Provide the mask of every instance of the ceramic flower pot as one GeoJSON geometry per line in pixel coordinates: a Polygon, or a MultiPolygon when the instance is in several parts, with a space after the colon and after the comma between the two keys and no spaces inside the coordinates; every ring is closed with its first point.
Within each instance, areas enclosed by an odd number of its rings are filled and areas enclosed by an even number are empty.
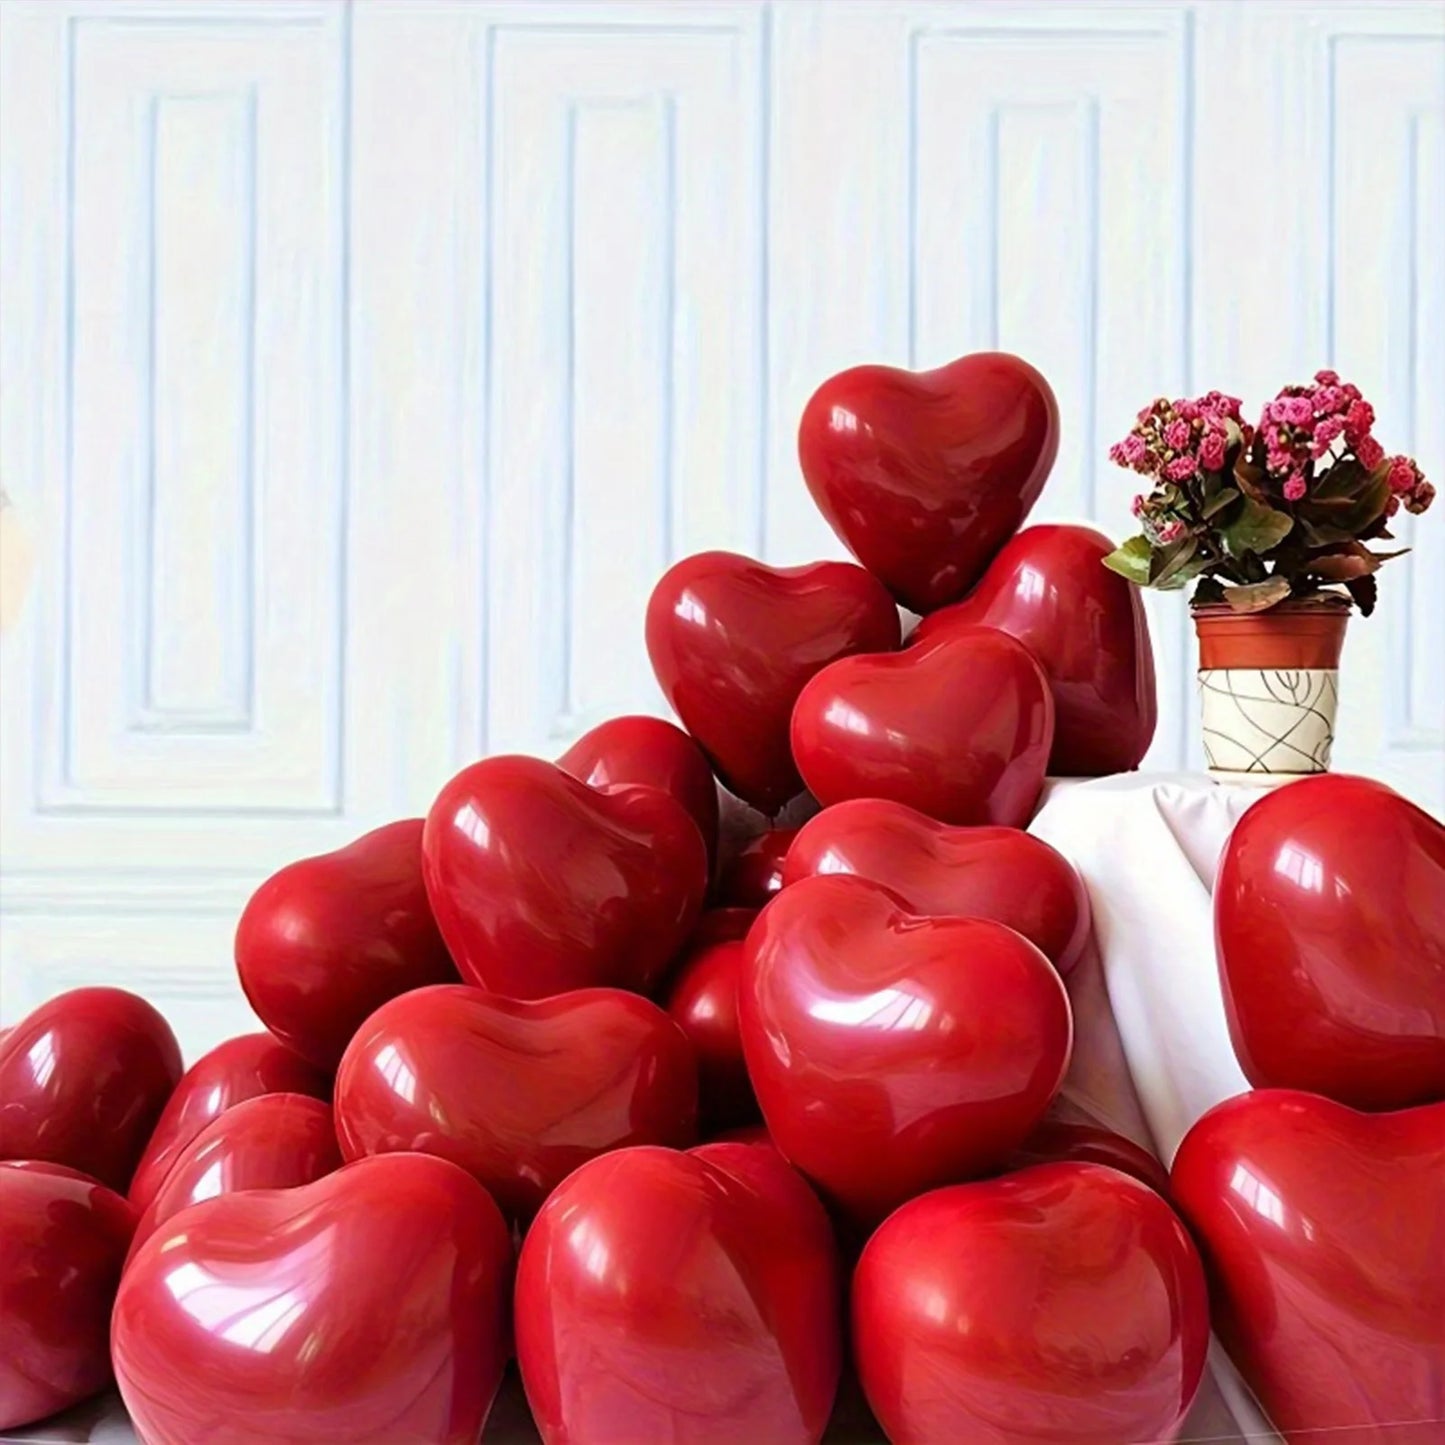
{"type": "Polygon", "coordinates": [[[1350,610],[1348,603],[1322,599],[1282,603],[1258,613],[1237,613],[1224,606],[1199,606],[1193,613],[1200,654],[1198,677],[1201,701],[1203,745],[1210,772],[1217,777],[1297,776],[1328,771],[1334,736],[1340,655],[1350,610]]]}

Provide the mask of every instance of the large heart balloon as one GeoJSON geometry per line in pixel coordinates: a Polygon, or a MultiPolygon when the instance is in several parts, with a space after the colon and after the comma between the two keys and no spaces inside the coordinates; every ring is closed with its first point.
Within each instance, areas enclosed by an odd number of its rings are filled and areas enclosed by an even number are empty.
{"type": "Polygon", "coordinates": [[[797,828],[771,828],[748,839],[729,857],[720,869],[715,893],[718,903],[725,907],[761,908],[782,886],[784,860],[798,832],[797,828]]]}
{"type": "Polygon", "coordinates": [[[803,826],[788,853],[782,874],[785,886],[816,875],[851,874],[879,883],[897,895],[913,913],[952,914],[991,919],[1006,924],[1038,946],[1065,976],[1073,969],[1089,940],[1090,912],[1087,891],[1074,867],[1048,843],[1016,829],[1001,827],[949,827],[902,804],[879,799],[857,799],[832,806],[803,826]]]}
{"type": "Polygon", "coordinates": [[[778,570],[733,553],[709,552],[683,559],[662,576],[651,595],[646,620],[646,643],[659,684],[685,726],[707,752],[719,777],[734,794],[772,815],[803,789],[789,746],[789,722],[795,700],[807,681],[827,664],[852,653],[894,651],[901,641],[898,613],[886,590],[863,569],[837,561],[778,570]]]}
{"type": "Polygon", "coordinates": [[[38,1421],[99,1391],[110,1381],[109,1327],[111,1308],[136,1219],[132,1208],[119,1194],[64,1166],[0,1163],[0,1431],[38,1421]]]}
{"type": "Polygon", "coordinates": [[[923,1190],[985,1173],[1002,1163],[1039,1122],[1064,1077],[1072,1046],[1070,1004],[1059,976],[1039,949],[1005,926],[981,919],[912,916],[886,890],[860,877],[813,877],[783,890],[753,924],[739,998],[741,1031],[748,1068],[770,1133],[781,1151],[857,1220],[869,1224],[923,1190]]]}
{"type": "Polygon", "coordinates": [[[1047,676],[1055,704],[1055,731],[1049,770],[1054,775],[1098,776],[1137,769],[1152,740],[1157,719],[1156,685],[1148,627],[1139,589],[1101,564],[1113,547],[1106,537],[1090,528],[1058,523],[1027,528],[1008,541],[967,598],[924,619],[910,639],[915,646],[956,624],[992,626],[1012,634],[1030,648],[1047,676]]]}
{"type": "Polygon", "coordinates": [[[481,1186],[450,1162],[416,1154],[363,1159],[302,1188],[227,1194],[184,1210],[144,1242],[127,1268],[116,1302],[112,1334],[114,1366],[124,1402],[148,1445],[476,1445],[506,1362],[512,1248],[502,1216],[481,1186]]]}
{"type": "Polygon", "coordinates": [[[647,990],[685,941],[699,916],[707,884],[707,857],[702,837],[687,811],[668,794],[644,785],[596,791],[549,763],[517,755],[487,759],[463,770],[443,788],[426,819],[424,869],[431,906],[465,979],[509,998],[535,999],[586,986],[616,986],[647,990]]]}
{"type": "Polygon", "coordinates": [[[413,992],[382,1007],[357,1034],[337,1074],[336,1105],[338,1135],[348,1158],[408,1149],[438,1155],[459,1164],[487,1187],[506,1214],[528,1221],[554,1187],[577,1167],[603,1152],[635,1144],[685,1146],[696,1138],[698,1084],[693,1051],[681,1029],[659,1007],[638,995],[615,989],[586,989],[534,1002],[515,1002],[460,985],[413,992]]]}
{"type": "Polygon", "coordinates": [[[181,1054],[174,1035],[158,1011],[136,995],[116,988],[82,988],[58,995],[18,1022],[0,1041],[0,1159],[48,1160],[75,1168],[124,1194],[150,1135],[182,1073],[181,1054]]]}
{"type": "Polygon", "coordinates": [[[714,942],[691,948],[671,980],[666,1008],[690,1040],[697,1058],[700,1112],[704,1128],[710,1132],[758,1119],[759,1111],[745,1064],[738,1022],[738,986],[746,949],[742,939],[714,942]]]}
{"type": "Polygon", "coordinates": [[[389,823],[337,851],[292,863],[262,884],[245,908],[236,932],[235,954],[242,987],[261,1021],[291,1048],[325,1069],[333,1071],[354,1031],[377,1006],[408,989],[454,980],[457,976],[428,905],[421,869],[422,819],[389,823]]]}
{"type": "Polygon", "coordinates": [[[238,1036],[220,1044],[196,1062],[181,1079],[157,1123],[132,1180],[128,1197],[139,1212],[146,1210],[180,1155],[214,1119],[243,1101],[271,1093],[303,1094],[327,1100],[331,1092],[331,1077],[288,1049],[267,1032],[238,1036]]]}
{"type": "Polygon", "coordinates": [[[822,383],[805,408],[799,430],[799,459],[811,494],[833,529],[863,565],[915,612],[929,612],[962,596],[1025,519],[1040,493],[1057,454],[1060,420],[1054,395],[1042,375],[1017,356],[982,352],[922,374],[870,364],[845,371],[822,383]]]}
{"type": "Polygon", "coordinates": [[[176,1156],[172,1166],[139,1220],[131,1247],[132,1253],[171,1217],[192,1205],[221,1195],[247,1190],[287,1189],[310,1183],[342,1166],[330,1105],[314,1097],[291,1093],[268,1093],[239,1102],[211,1120],[176,1156]]]}
{"type": "Polygon", "coordinates": [[[693,739],[672,723],[650,716],[635,715],[610,719],[587,731],[556,761],[559,768],[593,787],[639,784],[656,787],[672,795],[692,815],[707,846],[710,859],[716,855],[719,809],[717,785],[705,753],[693,739]]]}
{"type": "Polygon", "coordinates": [[[1053,701],[1044,674],[1028,649],[1009,635],[990,628],[959,626],[921,645],[893,655],[849,657],[823,670],[802,690],[792,718],[792,745],[797,764],[812,793],[826,806],[852,798],[875,797],[903,803],[944,823],[1023,826],[1030,820],[1042,786],[1053,736],[1053,701]]]}
{"type": "Polygon", "coordinates": [[[548,1200],[525,1238],[517,1273],[516,1349],[528,1399],[545,1445],[669,1441],[706,1445],[751,1441],[773,1445],[816,1445],[826,1424],[839,1378],[841,1343],[838,1258],[829,1222],[818,1200],[775,1151],[743,1144],[718,1144],[684,1154],[657,1148],[628,1149],[594,1160],[569,1177],[548,1200]]]}
{"type": "Polygon", "coordinates": [[[1230,1099],[1203,1116],[1184,1137],[1170,1175],[1173,1197],[1199,1240],[1211,1281],[1216,1331],[1273,1422],[1293,1445],[1338,1440],[1353,1445],[1439,1445],[1445,1412],[1445,1102],[1382,1115],[1363,1114],[1303,1091],[1263,1090],[1230,1099]]]}
{"type": "Polygon", "coordinates": [[[1217,953],[1229,1027],[1242,1070],[1254,1086],[1306,1089],[1361,1109],[1392,1109],[1445,1098],[1445,827],[1384,785],[1358,777],[1324,775],[1283,786],[1250,807],[1236,826],[1222,857],[1214,892],[1217,953]]]}
{"type": "Polygon", "coordinates": [[[852,1303],[855,1360],[869,1403],[893,1445],[1023,1445],[1120,1445],[1171,1440],[1185,1418],[1202,1376],[1209,1336],[1208,1296],[1200,1260],[1186,1230],[1156,1192],[1112,1169],[1086,1162],[1042,1165],[994,1180],[939,1190],[903,1205],[867,1244],[854,1277],[852,1303]]]}

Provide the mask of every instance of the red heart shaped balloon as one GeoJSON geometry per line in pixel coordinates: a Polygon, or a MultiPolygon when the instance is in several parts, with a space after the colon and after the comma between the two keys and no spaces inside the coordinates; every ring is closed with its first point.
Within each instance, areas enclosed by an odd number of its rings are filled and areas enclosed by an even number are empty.
{"type": "Polygon", "coordinates": [[[138,1211],[145,1211],[180,1156],[213,1120],[243,1101],[267,1094],[304,1094],[319,1099],[330,1099],[331,1078],[264,1032],[228,1039],[206,1054],[187,1071],[166,1104],[133,1177],[128,1197],[138,1211]]]}
{"type": "Polygon", "coordinates": [[[828,1419],[840,1371],[839,1263],[829,1222],[817,1199],[775,1151],[725,1143],[684,1154],[657,1148],[633,1148],[596,1159],[575,1172],[549,1198],[526,1236],[517,1272],[516,1349],[527,1396],[544,1443],[686,1441],[694,1445],[752,1440],[773,1445],[817,1445],[828,1419]]]}
{"type": "Polygon", "coordinates": [[[1241,817],[1223,853],[1215,888],[1215,930],[1221,981],[1231,1037],[1245,1076],[1256,1086],[1306,1089],[1361,1109],[1392,1109],[1445,1098],[1445,828],[1387,787],[1363,778],[1325,775],[1292,783],[1263,797],[1241,817]]]}
{"type": "Polygon", "coordinates": [[[1059,437],[1058,405],[1044,377],[1020,358],[1000,353],[979,353],[921,374],[872,364],[844,371],[819,386],[803,412],[799,434],[800,463],[812,496],[832,528],[864,566],[912,610],[927,613],[963,595],[1032,510],[1056,457],[1059,437]]]}
{"type": "Polygon", "coordinates": [[[410,989],[458,978],[432,916],[421,874],[422,819],[409,819],[380,827],[339,850],[289,864],[262,884],[245,908],[236,932],[235,955],[243,991],[263,1023],[290,1048],[328,1071],[334,1070],[350,1038],[366,1017],[385,1001],[410,989]]]}
{"type": "Polygon", "coordinates": [[[516,1002],[455,985],[411,993],[382,1007],[358,1033],[338,1072],[336,1095],[337,1129],[347,1158],[410,1149],[454,1161],[485,1185],[507,1214],[529,1220],[555,1186],[589,1158],[633,1144],[687,1145],[695,1138],[698,1090],[694,1053],[680,1028],[655,1003],[615,988],[579,990],[535,1002],[516,1002]]]}
{"type": "Polygon", "coordinates": [[[363,1159],[300,1189],[226,1194],[180,1212],[140,1247],[127,1269],[116,1301],[112,1334],[114,1367],[124,1402],[146,1445],[339,1445],[475,1445],[506,1364],[512,1253],[505,1222],[484,1189],[450,1162],[418,1154],[363,1159]]]}
{"type": "Polygon", "coordinates": [[[1047,1116],[1007,1161],[1006,1173],[1040,1164],[1062,1162],[1086,1162],[1107,1166],[1135,1178],[1167,1199],[1169,1195],[1169,1175],[1157,1158],[1140,1145],[1113,1130],[1082,1120],[1047,1116]]]}
{"type": "Polygon", "coordinates": [[[0,1163],[0,1431],[32,1423],[81,1401],[105,1387],[110,1381],[109,1325],[112,1305],[136,1218],[131,1206],[115,1192],[64,1166],[0,1163]]]}
{"type": "Polygon", "coordinates": [[[1212,1285],[1216,1331],[1277,1429],[1294,1445],[1338,1440],[1361,1445],[1435,1445],[1445,1413],[1445,1103],[1380,1115],[1361,1114],[1315,1095],[1267,1089],[1230,1099],[1205,1114],[1184,1137],[1171,1168],[1172,1195],[1199,1240],[1212,1285]]]}
{"type": "Polygon", "coordinates": [[[1136,769],[1150,746],[1158,719],[1155,676],[1147,621],[1139,589],[1101,564],[1113,547],[1105,536],[1089,528],[1064,524],[1028,527],[1006,543],[969,597],[924,619],[910,639],[914,646],[958,624],[996,627],[1025,642],[1045,672],[1055,704],[1055,733],[1048,771],[1054,775],[1099,776],[1136,769]]]}
{"type": "Polygon", "coordinates": [[[770,1133],[782,1153],[858,1220],[872,1223],[920,1191],[987,1172],[1003,1162],[1039,1122],[1062,1081],[1071,1052],[1072,1028],[1069,1001],[1058,975],[1041,952],[1012,930],[987,920],[910,915],[889,892],[861,878],[808,878],[780,893],[752,927],[739,997],[741,1030],[748,1069],[770,1133]]]}
{"type": "Polygon", "coordinates": [[[139,1220],[131,1246],[131,1255],[162,1225],[181,1210],[208,1199],[245,1190],[287,1189],[310,1183],[339,1168],[342,1164],[330,1106],[315,1097],[291,1093],[268,1093],[239,1102],[212,1119],[175,1157],[172,1166],[139,1220]]]}
{"type": "Polygon", "coordinates": [[[688,941],[689,950],[699,949],[715,943],[744,939],[758,912],[756,908],[733,906],[708,909],[703,912],[688,941]]]}
{"type": "Polygon", "coordinates": [[[995,629],[959,626],[926,643],[894,655],[849,657],[823,670],[801,691],[792,720],[792,750],[808,787],[824,806],[855,798],[872,797],[901,802],[944,823],[1024,826],[1030,819],[1042,787],[1053,735],[1053,702],[1042,670],[1024,644],[995,629]]]}
{"type": "Polygon", "coordinates": [[[182,1073],[181,1053],[170,1027],[152,1006],[130,992],[112,988],[81,988],[54,997],[16,1024],[0,1042],[0,1159],[44,1160],[71,1166],[124,1195],[151,1133],[182,1073]]]}
{"type": "Polygon", "coordinates": [[[857,799],[832,806],[803,826],[789,852],[782,872],[785,886],[816,875],[852,874],[888,887],[913,913],[987,918],[1007,925],[1040,948],[1064,976],[1075,966],[1090,937],[1090,907],[1083,881],[1069,862],[1046,842],[1011,827],[947,827],[905,805],[880,799],[857,799]]]}
{"type": "Polygon", "coordinates": [[[691,949],[673,977],[666,1008],[692,1044],[697,1059],[700,1111],[705,1129],[710,1131],[757,1119],[759,1111],[746,1068],[738,1023],[738,986],[745,950],[742,939],[716,942],[691,949]]]}
{"type": "Polygon", "coordinates": [[[904,1204],[867,1244],[854,1277],[852,1303],[855,1360],[870,1405],[894,1445],[956,1441],[979,1445],[1112,1445],[1173,1440],[1200,1385],[1210,1333],[1206,1284],[1198,1255],[1184,1227],[1155,1191],[1112,1169],[1084,1162],[1042,1165],[998,1179],[940,1190],[904,1204]]]}
{"type": "Polygon", "coordinates": [[[436,919],[466,980],[516,999],[536,999],[587,986],[619,986],[644,991],[655,981],[688,937],[699,915],[707,883],[707,854],[697,827],[679,803],[658,789],[638,786],[596,791],[551,764],[525,756],[486,759],[463,770],[442,789],[427,818],[424,840],[424,874],[436,919]]]}
{"type": "Polygon", "coordinates": [[[722,906],[760,909],[783,885],[783,865],[791,844],[799,832],[798,828],[775,828],[756,835],[745,842],[721,868],[716,889],[717,900],[722,906]]]}
{"type": "Polygon", "coordinates": [[[886,591],[870,574],[848,563],[825,562],[779,570],[728,552],[708,552],[684,559],[668,570],[655,586],[647,611],[646,642],[657,680],[685,727],[707,752],[720,779],[734,794],[772,815],[803,788],[789,746],[789,721],[795,700],[809,679],[827,664],[852,653],[893,651],[900,645],[900,618],[886,591]]]}
{"type": "Polygon", "coordinates": [[[557,761],[559,768],[597,789],[620,785],[648,785],[669,793],[685,808],[697,824],[712,860],[717,848],[719,814],[718,789],[706,756],[694,739],[673,724],[651,716],[625,716],[605,721],[582,735],[557,761]]]}

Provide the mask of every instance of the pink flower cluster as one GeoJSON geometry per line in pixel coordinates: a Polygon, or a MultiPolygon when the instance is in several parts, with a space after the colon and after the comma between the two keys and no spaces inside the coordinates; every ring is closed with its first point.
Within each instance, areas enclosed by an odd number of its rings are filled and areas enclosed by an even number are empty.
{"type": "Polygon", "coordinates": [[[1414,514],[1423,513],[1435,498],[1435,488],[1425,477],[1413,459],[1400,455],[1390,459],[1387,479],[1391,494],[1387,509],[1388,515],[1394,515],[1402,505],[1409,512],[1414,514]]]}
{"type": "Polygon", "coordinates": [[[1322,370],[1316,373],[1312,385],[1286,387],[1264,407],[1257,431],[1265,446],[1267,472],[1284,479],[1281,492],[1291,503],[1305,497],[1312,463],[1322,461],[1340,443],[1342,448],[1332,459],[1351,452],[1365,469],[1372,472],[1383,462],[1386,453],[1372,434],[1375,417],[1373,409],[1353,384],[1341,381],[1336,371],[1322,370]]]}
{"type": "Polygon", "coordinates": [[[1125,438],[1110,448],[1109,455],[1114,462],[1155,480],[1182,483],[1205,471],[1222,471],[1229,445],[1242,439],[1247,443],[1250,431],[1241,420],[1239,399],[1213,390],[1201,398],[1157,399],[1138,413],[1136,424],[1125,438]]]}

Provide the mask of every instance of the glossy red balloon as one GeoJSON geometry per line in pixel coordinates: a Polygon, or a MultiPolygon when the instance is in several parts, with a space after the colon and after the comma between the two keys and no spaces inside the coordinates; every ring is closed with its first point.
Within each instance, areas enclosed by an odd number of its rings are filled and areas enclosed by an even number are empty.
{"type": "Polygon", "coordinates": [[[422,819],[410,819],[380,827],[341,849],[290,864],[263,883],[246,906],[236,931],[235,956],[243,990],[262,1023],[293,1050],[326,1070],[334,1070],[350,1038],[366,1017],[385,1001],[410,989],[458,978],[432,916],[421,874],[422,819]]]}
{"type": "Polygon", "coordinates": [[[789,849],[799,830],[795,828],[775,828],[756,835],[745,842],[721,867],[716,888],[717,901],[724,906],[760,909],[783,885],[783,865],[789,849]]]}
{"type": "Polygon", "coordinates": [[[247,1190],[285,1189],[309,1184],[342,1166],[330,1105],[314,1097],[291,1093],[268,1093],[239,1102],[211,1120],[176,1156],[172,1167],[139,1220],[131,1247],[132,1254],[160,1227],[184,1208],[221,1195],[247,1190]]]}
{"type": "Polygon", "coordinates": [[[1112,1130],[1084,1121],[1047,1116],[1007,1161],[1006,1170],[1010,1172],[1041,1164],[1063,1162],[1095,1163],[1119,1170],[1151,1188],[1167,1199],[1169,1194],[1168,1172],[1156,1157],[1140,1145],[1112,1130]]]}
{"type": "Polygon", "coordinates": [[[302,1094],[329,1100],[332,1078],[264,1032],[228,1039],[200,1058],[181,1079],[161,1115],[133,1177],[128,1197],[139,1212],[147,1209],[179,1157],[214,1119],[243,1101],[271,1093],[302,1094]]]}
{"type": "Polygon", "coordinates": [[[600,1153],[635,1144],[685,1146],[696,1138],[698,1087],[694,1053],[681,1029],[658,1006],[635,994],[613,989],[585,989],[534,1002],[516,1002],[457,985],[412,993],[383,1006],[358,1033],[337,1074],[337,1130],[347,1158],[408,1149],[437,1155],[455,1162],[484,1184],[506,1213],[527,1221],[566,1175],[600,1153]]]}
{"type": "Polygon", "coordinates": [[[113,1318],[113,1360],[124,1403],[146,1445],[401,1445],[475,1445],[506,1364],[512,1250],[505,1223],[484,1189],[450,1162],[416,1154],[363,1159],[300,1189],[227,1194],[178,1213],[139,1249],[124,1275],[113,1318]]]}
{"type": "Polygon", "coordinates": [[[1075,868],[1049,844],[1017,829],[1001,827],[949,827],[902,804],[879,799],[857,799],[832,806],[803,826],[789,852],[782,872],[785,886],[816,875],[853,874],[881,884],[897,895],[913,913],[987,918],[1006,924],[1040,948],[1065,976],[1078,962],[1091,934],[1088,894],[1075,868]]]}
{"type": "Polygon", "coordinates": [[[978,353],[921,374],[877,365],[858,366],[832,377],[816,391],[804,410],[799,431],[799,459],[811,494],[830,525],[861,563],[913,611],[929,612],[964,595],[1033,508],[1056,457],[1059,437],[1058,406],[1045,378],[1020,358],[1001,353],[978,353]]]}
{"type": "Polygon", "coordinates": [[[125,1254],[136,1222],[134,1211],[121,1196],[80,1173],[46,1163],[37,1165],[0,1163],[0,1431],[38,1421],[101,1391],[110,1381],[109,1320],[125,1254]]]}
{"type": "Polygon", "coordinates": [[[170,1027],[152,1006],[133,994],[116,988],[81,988],[54,997],[16,1024],[0,1042],[0,1159],[44,1160],[71,1166],[124,1195],[152,1131],[182,1073],[181,1053],[170,1027]]]}
{"type": "Polygon", "coordinates": [[[940,1190],[907,1203],[883,1224],[864,1249],[852,1286],[854,1355],[867,1399],[893,1445],[1021,1445],[1124,1445],[1173,1439],[1201,1382],[1209,1336],[1208,1294],[1199,1258],[1186,1230],[1156,1192],[1112,1169],[1085,1163],[1042,1165],[1001,1179],[940,1190]]]}
{"type": "Polygon", "coordinates": [[[658,789],[642,786],[596,791],[549,763],[518,755],[487,759],[463,770],[443,788],[425,822],[424,865],[427,888],[438,922],[465,979],[491,991],[519,999],[536,999],[591,985],[648,989],[690,935],[699,915],[707,883],[707,853],[696,825],[678,802],[658,789]]]}
{"type": "Polygon", "coordinates": [[[716,855],[719,814],[717,785],[705,752],[693,738],[669,721],[640,715],[609,719],[583,734],[557,761],[558,766],[581,781],[598,788],[638,784],[656,787],[674,797],[692,815],[706,844],[710,860],[716,855]]]}
{"type": "Polygon", "coordinates": [[[1216,1331],[1278,1430],[1294,1445],[1336,1439],[1359,1445],[1436,1445],[1445,1411],[1445,1103],[1380,1115],[1362,1114],[1306,1092],[1266,1090],[1234,1097],[1205,1114],[1184,1137],[1171,1168],[1172,1195],[1199,1241],[1211,1279],[1216,1331]]]}
{"type": "Polygon", "coordinates": [[[1326,775],[1291,783],[1266,795],[1240,818],[1222,856],[1214,893],[1216,944],[1230,1033],[1244,1074],[1254,1086],[1303,1088],[1357,1108],[1382,1110],[1445,1099],[1445,827],[1380,783],[1342,775],[1326,775]]]}
{"type": "Polygon", "coordinates": [[[714,1130],[758,1119],[759,1111],[744,1061],[738,1021],[738,985],[746,948],[742,939],[711,943],[691,950],[674,976],[667,999],[667,1009],[692,1044],[697,1059],[700,1111],[705,1129],[714,1130]]]}
{"type": "Polygon", "coordinates": [[[900,644],[899,614],[885,589],[864,570],[844,562],[822,562],[782,570],[727,552],[706,552],[677,562],[657,583],[648,605],[646,643],[659,684],[683,723],[708,753],[719,778],[737,796],[772,815],[803,789],[789,746],[789,723],[794,703],[806,682],[825,665],[852,653],[894,651],[900,644]]]}
{"type": "Polygon", "coordinates": [[[810,682],[798,699],[792,722],[793,754],[810,790],[825,806],[856,798],[880,798],[900,802],[945,823],[1024,826],[1032,816],[1044,780],[1053,734],[1053,702],[1042,670],[1024,645],[994,629],[959,626],[926,643],[894,655],[847,658],[827,668],[810,682]]]}
{"type": "Polygon", "coordinates": [[[1055,731],[1048,772],[1065,776],[1100,776],[1136,769],[1150,746],[1157,721],[1156,683],[1147,621],[1139,589],[1101,563],[1113,546],[1102,534],[1080,525],[1057,524],[1029,527],[1008,541],[967,598],[924,619],[910,639],[914,646],[958,624],[998,627],[1026,644],[1046,673],[1055,704],[1055,731]]]}
{"type": "Polygon", "coordinates": [[[758,910],[754,908],[731,906],[708,909],[703,912],[688,941],[689,950],[698,949],[714,943],[745,939],[758,910]]]}
{"type": "Polygon", "coordinates": [[[685,1154],[657,1148],[628,1149],[594,1160],[569,1177],[547,1201],[526,1237],[519,1262],[516,1296],[517,1353],[527,1396],[545,1445],[661,1441],[685,1445],[748,1441],[778,1445],[817,1445],[826,1424],[839,1379],[841,1342],[838,1257],[828,1219],[812,1192],[775,1152],[743,1144],[719,1144],[685,1154]]]}
{"type": "Polygon", "coordinates": [[[886,890],[857,877],[807,878],[783,891],[759,917],[749,935],[740,998],[741,1031],[748,1067],[766,1123],[778,1148],[858,1221],[873,1222],[923,1190],[985,1173],[1001,1164],[1037,1125],[1062,1081],[1072,1049],[1071,1010],[1060,978],[1039,949],[993,921],[909,915],[886,890]]]}

